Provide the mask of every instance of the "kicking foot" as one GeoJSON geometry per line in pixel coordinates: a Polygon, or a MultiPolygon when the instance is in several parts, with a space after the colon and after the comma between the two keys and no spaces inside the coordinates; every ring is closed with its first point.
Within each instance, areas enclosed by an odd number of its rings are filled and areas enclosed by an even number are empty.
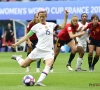
{"type": "Polygon", "coordinates": [[[17,57],[22,57],[22,55],[12,55],[11,58],[12,59],[16,60],[17,57]]]}
{"type": "Polygon", "coordinates": [[[72,70],[71,65],[67,64],[66,67],[71,71],[73,71],[73,68],[72,70]]]}
{"type": "Polygon", "coordinates": [[[36,82],[35,85],[36,86],[47,86],[45,85],[40,82],[36,82]]]}
{"type": "Polygon", "coordinates": [[[51,69],[50,72],[53,73],[53,69],[51,69]]]}

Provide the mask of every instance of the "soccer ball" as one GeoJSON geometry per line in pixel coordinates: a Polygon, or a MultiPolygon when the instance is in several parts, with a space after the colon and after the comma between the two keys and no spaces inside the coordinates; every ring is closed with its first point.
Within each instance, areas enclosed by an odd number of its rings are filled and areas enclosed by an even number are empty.
{"type": "Polygon", "coordinates": [[[35,78],[31,75],[26,75],[24,76],[22,81],[25,86],[33,86],[35,83],[35,78]]]}

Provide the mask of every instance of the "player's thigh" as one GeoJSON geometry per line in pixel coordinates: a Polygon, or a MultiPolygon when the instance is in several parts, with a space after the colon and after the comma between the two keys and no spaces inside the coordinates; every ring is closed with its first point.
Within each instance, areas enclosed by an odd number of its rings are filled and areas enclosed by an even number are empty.
{"type": "Polygon", "coordinates": [[[84,53],[84,48],[83,44],[79,43],[77,45],[77,51],[80,53],[84,53]]]}
{"type": "Polygon", "coordinates": [[[60,51],[61,46],[62,46],[66,43],[64,41],[57,39],[56,42],[54,50],[56,56],[60,51]]]}
{"type": "Polygon", "coordinates": [[[28,57],[26,57],[26,59],[22,62],[21,66],[25,67],[31,64],[34,60],[32,60],[28,57]]]}
{"type": "Polygon", "coordinates": [[[77,46],[77,51],[80,53],[84,53],[84,48],[81,46],[77,46]]]}
{"type": "Polygon", "coordinates": [[[57,47],[57,45],[55,45],[54,50],[55,55],[59,54],[60,50],[60,47],[57,47]]]}
{"type": "Polygon", "coordinates": [[[75,43],[74,39],[73,41],[72,39],[67,45],[71,48],[72,52],[76,52],[77,50],[75,43]]]}

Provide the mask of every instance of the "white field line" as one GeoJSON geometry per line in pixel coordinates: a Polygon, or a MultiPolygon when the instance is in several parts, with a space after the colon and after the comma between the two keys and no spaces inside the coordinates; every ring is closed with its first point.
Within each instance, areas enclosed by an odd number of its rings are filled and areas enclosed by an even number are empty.
{"type": "MultiPolygon", "coordinates": [[[[4,72],[0,72],[0,75],[5,74],[35,74],[33,73],[37,74],[41,74],[42,73],[32,72],[21,72],[23,73],[19,72],[18,73],[16,72],[6,72],[8,73],[4,72]]],[[[61,73],[59,74],[63,73],[62,74],[65,72],[53,72],[51,73],[50,71],[51,74],[56,73],[61,73]]],[[[68,71],[71,72],[73,71],[68,71]]],[[[66,73],[68,73],[67,71],[66,73]]]]}

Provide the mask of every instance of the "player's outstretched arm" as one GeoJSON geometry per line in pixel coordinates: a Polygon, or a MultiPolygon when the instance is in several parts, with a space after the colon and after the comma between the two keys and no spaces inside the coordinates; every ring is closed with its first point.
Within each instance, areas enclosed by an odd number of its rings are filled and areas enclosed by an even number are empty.
{"type": "Polygon", "coordinates": [[[59,25],[57,29],[61,30],[62,29],[66,26],[66,24],[68,16],[68,11],[66,9],[64,12],[65,14],[64,19],[61,25],[59,25]]]}
{"type": "Polygon", "coordinates": [[[28,34],[26,35],[19,40],[19,41],[14,44],[12,44],[13,49],[14,48],[18,45],[20,45],[20,44],[28,39],[29,35],[28,34]]]}

